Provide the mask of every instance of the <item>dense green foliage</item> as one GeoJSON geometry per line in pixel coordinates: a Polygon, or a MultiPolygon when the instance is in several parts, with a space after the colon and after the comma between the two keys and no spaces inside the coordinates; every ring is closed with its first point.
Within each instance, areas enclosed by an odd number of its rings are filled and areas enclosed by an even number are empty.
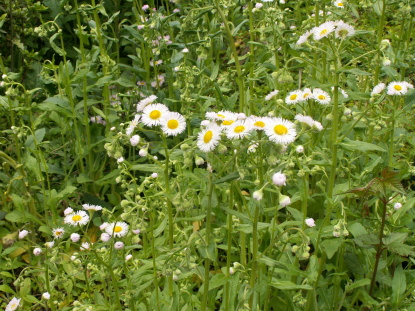
{"type": "Polygon", "coordinates": [[[305,310],[415,310],[414,187],[415,126],[413,120],[415,100],[414,5],[411,1],[370,0],[354,1],[281,0],[260,2],[217,0],[173,1],[109,0],[98,3],[73,0],[17,0],[0,3],[0,199],[0,307],[10,310],[305,310]]]}

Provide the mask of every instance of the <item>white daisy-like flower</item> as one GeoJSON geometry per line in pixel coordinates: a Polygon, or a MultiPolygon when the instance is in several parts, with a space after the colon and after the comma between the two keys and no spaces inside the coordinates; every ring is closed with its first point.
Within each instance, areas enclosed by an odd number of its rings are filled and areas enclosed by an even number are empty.
{"type": "Polygon", "coordinates": [[[123,222],[116,222],[114,223],[110,223],[105,229],[106,233],[107,233],[110,235],[117,237],[121,237],[125,236],[128,232],[129,226],[127,223],[123,222]]]}
{"type": "Polygon", "coordinates": [[[86,210],[91,210],[98,211],[103,209],[102,207],[98,205],[84,204],[81,206],[86,210]]]}
{"type": "Polygon", "coordinates": [[[342,38],[349,37],[355,34],[355,30],[354,27],[346,23],[345,23],[341,20],[336,23],[335,36],[337,38],[342,38]]]}
{"type": "Polygon", "coordinates": [[[15,297],[13,297],[13,298],[6,307],[5,311],[12,311],[16,310],[19,306],[20,304],[20,300],[22,300],[15,297]]]}
{"type": "Polygon", "coordinates": [[[217,113],[211,112],[206,113],[206,118],[212,120],[220,121],[233,120],[233,121],[237,120],[237,115],[236,113],[224,110],[218,112],[217,113]]]}
{"type": "Polygon", "coordinates": [[[74,226],[80,225],[84,225],[88,223],[89,219],[89,215],[84,211],[78,211],[74,213],[72,213],[70,214],[65,217],[64,222],[67,224],[74,226]]]}
{"type": "Polygon", "coordinates": [[[137,116],[136,114],[134,118],[130,123],[130,124],[126,130],[126,135],[129,136],[133,133],[134,129],[136,128],[139,123],[141,117],[142,116],[137,114],[137,116]]]}
{"type": "Polygon", "coordinates": [[[298,113],[295,117],[295,120],[297,120],[302,123],[306,124],[311,127],[313,127],[316,121],[312,118],[310,116],[306,116],[299,114],[298,113]]]}
{"type": "Polygon", "coordinates": [[[155,126],[160,125],[161,118],[170,110],[165,105],[161,104],[150,104],[144,108],[142,118],[142,122],[147,126],[155,126]]]}
{"type": "Polygon", "coordinates": [[[330,103],[331,99],[331,98],[328,93],[318,88],[317,88],[313,90],[313,98],[319,103],[323,105],[326,105],[330,103]]]}
{"type": "Polygon", "coordinates": [[[311,89],[309,88],[305,88],[302,92],[300,101],[305,101],[313,97],[313,94],[311,89]]]}
{"type": "Polygon", "coordinates": [[[126,254],[125,261],[128,261],[132,259],[134,257],[130,254],[128,254],[127,256],[126,254]]]}
{"type": "Polygon", "coordinates": [[[414,89],[414,86],[412,84],[405,81],[401,82],[409,89],[414,89]]]}
{"type": "MultiPolygon", "coordinates": [[[[347,92],[346,92],[342,89],[339,87],[338,90],[340,91],[344,98],[348,98],[348,96],[347,92]]],[[[334,91],[334,87],[331,87],[331,90],[334,91]]]]}
{"type": "Polygon", "coordinates": [[[168,136],[175,136],[185,131],[186,127],[186,123],[185,119],[180,113],[174,112],[168,112],[161,118],[160,122],[161,128],[164,133],[168,136]]]}
{"type": "Polygon", "coordinates": [[[141,112],[146,106],[153,103],[157,98],[158,97],[154,95],[150,95],[150,96],[144,99],[143,99],[137,103],[137,112],[141,112]]]}
{"type": "Polygon", "coordinates": [[[295,129],[295,125],[291,122],[287,120],[280,118],[273,118],[269,125],[265,128],[265,132],[269,139],[277,144],[281,144],[285,145],[291,143],[295,140],[297,134],[295,129]]]}
{"type": "Polygon", "coordinates": [[[211,124],[208,126],[198,134],[197,145],[200,150],[204,152],[209,152],[213,150],[218,144],[220,140],[221,130],[221,128],[215,124],[211,124]]]}
{"type": "Polygon", "coordinates": [[[299,38],[296,43],[296,45],[300,45],[304,44],[313,33],[312,31],[308,31],[306,32],[302,35],[299,38]]]}
{"type": "Polygon", "coordinates": [[[302,98],[302,91],[300,90],[296,90],[291,92],[290,92],[285,99],[286,104],[289,105],[298,103],[302,98]]]}
{"type": "Polygon", "coordinates": [[[73,213],[73,209],[71,207],[67,207],[64,211],[64,215],[67,216],[69,214],[73,213]]]}
{"type": "Polygon", "coordinates": [[[316,121],[315,121],[312,127],[312,129],[319,131],[322,131],[324,128],[320,122],[316,121]]]}
{"type": "Polygon", "coordinates": [[[75,243],[79,241],[81,237],[78,233],[72,233],[70,237],[72,241],[73,242],[75,243]]]}
{"type": "Polygon", "coordinates": [[[332,21],[327,21],[319,26],[312,29],[313,37],[316,40],[320,40],[325,37],[326,37],[335,30],[335,23],[332,21]]]}
{"type": "Polygon", "coordinates": [[[250,123],[251,123],[253,128],[257,130],[264,130],[269,123],[270,123],[272,119],[269,117],[265,117],[251,116],[249,117],[250,123]]]}
{"type": "Polygon", "coordinates": [[[339,8],[344,8],[345,6],[345,1],[341,0],[336,0],[333,2],[334,6],[335,6],[339,8]]]}
{"type": "Polygon", "coordinates": [[[270,100],[278,94],[280,92],[277,90],[275,90],[271,92],[265,97],[265,101],[269,101],[270,100]]]}
{"type": "Polygon", "coordinates": [[[66,231],[62,228],[57,228],[52,230],[53,237],[58,239],[63,237],[63,236],[65,232],[66,231]]]}
{"type": "Polygon", "coordinates": [[[35,256],[39,256],[42,252],[42,249],[37,247],[37,249],[36,247],[33,251],[33,253],[35,256]]]}
{"type": "Polygon", "coordinates": [[[412,84],[409,83],[404,81],[400,81],[402,82],[392,82],[388,84],[387,89],[387,94],[390,95],[403,95],[407,93],[408,89],[409,88],[413,88],[412,84]]]}
{"type": "Polygon", "coordinates": [[[230,139],[239,139],[249,135],[250,133],[253,129],[251,123],[251,122],[243,120],[243,121],[240,120],[233,123],[233,124],[226,128],[226,133],[225,131],[226,136],[230,139]]]}
{"type": "Polygon", "coordinates": [[[385,83],[380,83],[374,87],[371,93],[371,96],[381,93],[386,87],[385,83]]]}

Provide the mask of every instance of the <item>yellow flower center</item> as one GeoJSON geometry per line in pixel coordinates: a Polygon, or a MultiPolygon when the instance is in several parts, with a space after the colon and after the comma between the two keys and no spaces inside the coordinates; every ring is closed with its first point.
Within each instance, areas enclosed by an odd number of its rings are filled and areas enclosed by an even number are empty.
{"type": "Polygon", "coordinates": [[[321,100],[325,100],[326,98],[324,95],[320,94],[319,96],[318,94],[318,99],[321,100]]]}
{"type": "Polygon", "coordinates": [[[343,7],[344,6],[342,2],[340,2],[337,4],[339,7],[343,7]]]}
{"type": "Polygon", "coordinates": [[[235,134],[236,133],[240,133],[244,131],[245,129],[245,127],[241,125],[238,126],[237,125],[234,129],[235,134]]]}
{"type": "Polygon", "coordinates": [[[329,30],[325,29],[321,31],[320,34],[321,35],[325,35],[329,32],[327,31],[329,30]]]}
{"type": "Polygon", "coordinates": [[[153,110],[149,115],[151,119],[156,120],[160,118],[161,114],[162,113],[158,110],[153,110]]]}
{"type": "Polygon", "coordinates": [[[293,94],[290,96],[290,100],[296,100],[296,99],[298,95],[297,94],[293,94]]]}
{"type": "Polygon", "coordinates": [[[262,128],[265,127],[265,123],[262,121],[258,121],[254,123],[254,126],[257,126],[262,128]]]}
{"type": "Polygon", "coordinates": [[[114,231],[116,233],[121,232],[122,231],[122,227],[120,226],[115,226],[114,231]]]}
{"type": "Polygon", "coordinates": [[[403,88],[399,85],[394,85],[394,89],[398,91],[401,91],[402,89],[403,88]]]}
{"type": "Polygon", "coordinates": [[[223,125],[230,125],[234,123],[234,121],[232,120],[225,120],[227,121],[223,121],[222,124],[223,125]]]}
{"type": "Polygon", "coordinates": [[[274,128],[274,132],[278,135],[284,135],[288,133],[288,128],[283,125],[276,125],[274,128]]]}
{"type": "Polygon", "coordinates": [[[207,131],[204,136],[203,139],[204,143],[208,143],[212,140],[213,136],[213,132],[211,131],[207,131]]]}
{"type": "Polygon", "coordinates": [[[304,93],[303,96],[303,98],[307,98],[312,94],[308,93],[304,93]]]}
{"type": "Polygon", "coordinates": [[[80,221],[82,218],[82,216],[78,215],[76,215],[72,217],[72,220],[76,222],[80,221]]]}
{"type": "Polygon", "coordinates": [[[217,114],[218,117],[221,118],[225,118],[225,116],[221,114],[217,114]]]}
{"type": "Polygon", "coordinates": [[[167,127],[170,129],[175,129],[179,126],[179,122],[176,120],[169,120],[167,123],[167,127]]]}
{"type": "Polygon", "coordinates": [[[55,234],[57,236],[61,235],[62,233],[62,231],[56,231],[55,234]]]}

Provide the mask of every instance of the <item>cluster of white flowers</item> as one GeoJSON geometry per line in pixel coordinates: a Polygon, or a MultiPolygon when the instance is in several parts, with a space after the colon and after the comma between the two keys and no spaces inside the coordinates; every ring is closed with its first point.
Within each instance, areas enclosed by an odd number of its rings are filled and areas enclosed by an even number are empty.
{"type": "Polygon", "coordinates": [[[312,35],[314,40],[318,41],[324,38],[329,36],[331,33],[335,33],[335,38],[344,38],[352,36],[355,32],[354,27],[346,23],[341,20],[337,21],[328,21],[324,23],[319,26],[313,28],[302,35],[301,35],[296,44],[301,45],[307,42],[308,38],[312,35]]]}
{"type": "Polygon", "coordinates": [[[201,123],[202,129],[198,135],[197,144],[200,150],[207,152],[212,151],[219,143],[222,134],[223,132],[228,139],[240,139],[249,136],[254,130],[263,130],[270,140],[278,144],[286,145],[292,143],[295,139],[297,134],[294,123],[284,119],[276,117],[270,117],[246,116],[245,114],[235,113],[228,111],[221,111],[217,112],[206,112],[206,120],[201,123]]]}
{"type": "MultiPolygon", "coordinates": [[[[317,102],[322,105],[326,105],[330,103],[331,99],[330,95],[326,92],[319,88],[316,88],[312,90],[309,88],[305,88],[304,90],[300,90],[300,89],[292,91],[286,96],[285,101],[287,105],[297,104],[298,103],[307,101],[311,99],[315,100],[317,102]]],[[[347,98],[347,94],[343,91],[343,96],[345,93],[347,98]]]]}
{"type": "MultiPolygon", "coordinates": [[[[142,114],[136,114],[126,130],[126,134],[130,136],[141,121],[144,125],[152,127],[155,126],[160,126],[165,135],[170,136],[174,136],[183,132],[186,128],[186,122],[184,117],[180,113],[169,111],[168,107],[163,104],[155,103],[156,97],[154,94],[138,102],[136,111],[142,114]]],[[[135,146],[139,143],[140,139],[139,135],[135,135],[130,138],[131,145],[135,146]]]]}
{"type": "Polygon", "coordinates": [[[309,116],[304,116],[300,114],[298,114],[295,116],[295,120],[308,125],[308,126],[314,130],[319,131],[323,130],[323,127],[321,123],[315,120],[309,116]]]}
{"type": "Polygon", "coordinates": [[[405,95],[408,91],[409,89],[413,89],[414,87],[412,84],[405,81],[396,81],[389,83],[386,87],[385,83],[380,83],[376,85],[373,89],[371,93],[371,97],[377,94],[379,94],[386,88],[387,88],[387,94],[390,95],[405,95]]]}

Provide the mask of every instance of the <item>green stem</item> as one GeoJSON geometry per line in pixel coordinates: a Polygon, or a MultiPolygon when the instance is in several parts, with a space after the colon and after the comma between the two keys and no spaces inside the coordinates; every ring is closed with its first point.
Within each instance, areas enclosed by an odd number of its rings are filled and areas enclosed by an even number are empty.
{"type": "Polygon", "coordinates": [[[381,226],[379,232],[379,244],[377,245],[376,258],[373,272],[369,291],[369,295],[373,297],[373,292],[375,284],[377,272],[381,255],[381,254],[383,250],[383,241],[385,223],[386,217],[387,206],[388,200],[384,197],[380,199],[383,204],[382,219],[381,226]]]}
{"type": "Polygon", "coordinates": [[[238,79],[239,95],[240,96],[239,103],[239,111],[243,113],[246,109],[245,96],[245,89],[242,71],[238,55],[236,48],[234,39],[231,31],[229,27],[229,23],[220,6],[219,0],[215,0],[216,8],[223,22],[228,40],[229,40],[230,46],[235,63],[236,70],[238,79]]]}
{"type": "MultiPolygon", "coordinates": [[[[209,257],[209,248],[211,240],[211,236],[212,206],[212,200],[213,188],[212,175],[213,174],[209,173],[208,188],[208,198],[207,207],[206,214],[207,212],[206,219],[205,245],[206,249],[205,267],[204,278],[204,288],[202,304],[202,310],[209,310],[208,305],[209,284],[210,278],[210,268],[211,260],[207,257],[209,257]]],[[[206,157],[208,160],[208,155],[206,157]]]]}
{"type": "Polygon", "coordinates": [[[381,57],[382,53],[381,48],[381,43],[383,36],[384,25],[386,8],[386,1],[382,0],[382,11],[378,27],[377,40],[377,47],[376,45],[377,50],[377,54],[376,61],[377,61],[375,70],[374,79],[374,85],[378,84],[381,65],[381,57]]]}

